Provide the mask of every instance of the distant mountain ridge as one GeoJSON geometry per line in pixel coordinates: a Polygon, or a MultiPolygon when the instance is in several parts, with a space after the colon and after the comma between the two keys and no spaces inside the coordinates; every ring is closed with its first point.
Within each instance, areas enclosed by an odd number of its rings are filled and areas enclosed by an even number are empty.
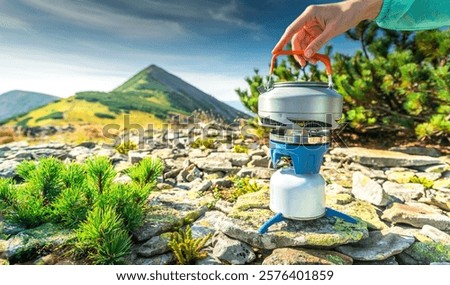
{"type": "Polygon", "coordinates": [[[3,121],[9,118],[22,114],[26,113],[36,108],[46,105],[51,102],[61,99],[61,98],[54,96],[46,94],[34,92],[25,91],[21,90],[14,90],[7,92],[0,95],[0,121],[3,121]]]}
{"type": "Polygon", "coordinates": [[[167,121],[171,114],[180,114],[188,116],[197,110],[205,111],[230,123],[237,118],[248,118],[248,115],[209,95],[156,65],[151,65],[133,76],[120,86],[110,92],[86,91],[77,93],[73,96],[38,108],[7,123],[9,125],[29,126],[50,125],[82,125],[91,124],[102,126],[113,123],[124,127],[125,116],[129,116],[130,122],[144,125],[151,124],[158,126],[167,121]]]}

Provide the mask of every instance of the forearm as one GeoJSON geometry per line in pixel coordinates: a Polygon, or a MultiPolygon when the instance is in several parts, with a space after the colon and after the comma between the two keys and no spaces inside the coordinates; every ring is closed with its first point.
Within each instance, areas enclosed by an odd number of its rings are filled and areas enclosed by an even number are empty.
{"type": "Polygon", "coordinates": [[[355,9],[359,11],[360,11],[360,15],[359,21],[368,20],[372,20],[376,18],[380,12],[381,9],[383,4],[383,0],[348,0],[348,8],[351,9],[355,9]]]}

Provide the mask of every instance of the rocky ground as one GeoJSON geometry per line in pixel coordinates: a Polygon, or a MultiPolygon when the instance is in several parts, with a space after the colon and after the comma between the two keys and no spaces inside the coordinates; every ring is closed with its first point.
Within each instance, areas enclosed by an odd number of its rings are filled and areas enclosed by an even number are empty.
{"type": "MultiPolygon", "coordinates": [[[[190,224],[195,237],[214,234],[206,248],[208,257],[196,263],[205,265],[224,264],[438,264],[450,262],[450,158],[433,149],[412,147],[383,151],[360,148],[334,148],[326,155],[322,168],[322,174],[327,180],[327,206],[356,217],[360,223],[353,225],[334,218],[323,218],[312,221],[298,221],[288,220],[271,227],[267,234],[261,235],[256,231],[273,213],[268,209],[269,199],[268,182],[274,170],[269,168],[268,148],[250,140],[234,140],[235,144],[245,143],[249,148],[248,153],[234,153],[233,144],[220,144],[214,149],[191,149],[186,141],[177,142],[166,148],[154,145],[130,152],[126,155],[117,153],[115,149],[89,142],[78,145],[57,144],[29,145],[23,141],[0,146],[0,177],[15,177],[15,168],[22,160],[50,156],[69,161],[82,161],[95,155],[105,155],[110,157],[120,174],[115,180],[125,182],[131,179],[122,172],[146,156],[157,156],[164,160],[166,167],[157,187],[148,200],[149,208],[144,225],[134,233],[134,244],[132,254],[127,258],[130,264],[175,264],[175,258],[168,247],[167,233],[182,224],[190,224]],[[263,190],[241,196],[233,203],[218,198],[213,194],[215,188],[224,191],[233,186],[233,177],[252,177],[263,190]]],[[[34,229],[26,230],[5,224],[0,215],[0,262],[42,264],[66,263],[71,262],[60,258],[54,249],[69,239],[71,234],[60,231],[56,225],[46,224],[34,229]]]]}

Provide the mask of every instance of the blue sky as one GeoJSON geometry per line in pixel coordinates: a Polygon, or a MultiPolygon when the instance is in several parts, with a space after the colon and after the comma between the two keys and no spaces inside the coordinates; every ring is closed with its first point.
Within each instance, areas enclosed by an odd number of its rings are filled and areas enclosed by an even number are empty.
{"type": "MultiPolygon", "coordinates": [[[[227,1],[203,0],[0,0],[0,94],[13,89],[29,90],[67,97],[78,91],[93,90],[108,91],[118,86],[135,73],[151,64],[155,64],[178,76],[206,92],[224,101],[238,100],[233,90],[238,87],[247,87],[243,77],[253,74],[253,68],[259,68],[263,74],[267,72],[272,49],[287,26],[310,4],[326,3],[331,1],[271,0],[252,1],[237,0],[227,1]]],[[[332,41],[337,51],[351,53],[358,44],[345,40],[342,36],[332,41]]]]}

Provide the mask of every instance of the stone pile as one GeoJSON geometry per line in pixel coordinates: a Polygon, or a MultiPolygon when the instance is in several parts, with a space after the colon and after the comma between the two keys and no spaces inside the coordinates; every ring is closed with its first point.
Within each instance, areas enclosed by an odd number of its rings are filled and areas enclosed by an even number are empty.
{"type": "MultiPolygon", "coordinates": [[[[183,225],[190,224],[195,238],[213,234],[206,248],[208,257],[197,262],[206,265],[223,264],[431,264],[450,263],[450,158],[441,154],[438,150],[421,148],[398,148],[393,151],[384,151],[359,148],[334,148],[327,154],[321,171],[327,182],[327,206],[351,215],[359,220],[356,226],[334,218],[323,218],[312,221],[299,221],[287,220],[271,227],[267,234],[261,235],[256,231],[265,221],[275,214],[269,210],[269,180],[274,170],[268,168],[270,161],[267,147],[247,139],[238,143],[250,146],[248,153],[235,153],[232,144],[218,144],[216,149],[193,149],[186,145],[176,148],[147,148],[131,151],[126,155],[118,154],[114,148],[87,143],[75,146],[63,144],[48,144],[31,146],[22,142],[0,146],[0,177],[15,177],[15,168],[22,160],[53,156],[68,161],[82,161],[97,154],[109,156],[119,174],[115,181],[129,182],[124,170],[147,156],[157,156],[165,161],[165,169],[155,191],[150,196],[144,225],[134,233],[134,247],[127,261],[132,264],[175,264],[175,258],[168,248],[168,233],[183,225]],[[214,188],[228,189],[233,187],[233,177],[252,177],[263,190],[239,196],[234,204],[213,196],[214,188]]],[[[62,233],[53,225],[47,224],[35,229],[25,230],[6,224],[0,218],[0,258],[13,263],[42,263],[52,264],[56,262],[51,253],[36,260],[27,260],[27,253],[63,243],[71,235],[62,233]]]]}

